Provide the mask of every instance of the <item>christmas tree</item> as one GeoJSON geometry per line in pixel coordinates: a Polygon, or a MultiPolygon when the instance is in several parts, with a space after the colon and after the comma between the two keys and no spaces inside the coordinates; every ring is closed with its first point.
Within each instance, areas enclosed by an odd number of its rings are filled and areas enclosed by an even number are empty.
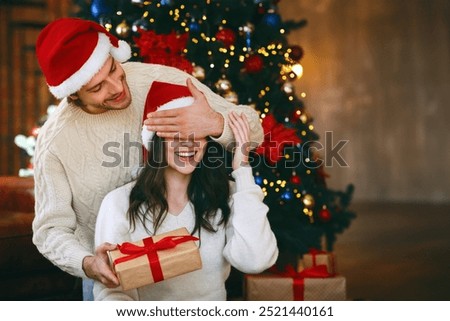
{"type": "Polygon", "coordinates": [[[302,76],[301,60],[303,56],[302,46],[289,44],[287,38],[289,32],[305,26],[307,20],[283,21],[279,13],[276,0],[157,0],[153,1],[133,0],[112,1],[104,0],[83,1],[79,0],[75,2],[79,9],[77,16],[97,21],[118,37],[129,42],[133,50],[132,60],[174,66],[191,74],[229,101],[235,103],[253,106],[259,113],[265,135],[264,143],[253,152],[251,162],[253,167],[256,183],[260,185],[265,195],[265,202],[269,208],[268,217],[277,239],[280,251],[300,256],[312,248],[332,251],[337,235],[348,227],[355,215],[349,208],[354,186],[349,185],[345,191],[336,191],[327,187],[323,161],[313,147],[319,138],[312,124],[313,119],[307,112],[301,98],[296,94],[294,82],[302,76]]]}

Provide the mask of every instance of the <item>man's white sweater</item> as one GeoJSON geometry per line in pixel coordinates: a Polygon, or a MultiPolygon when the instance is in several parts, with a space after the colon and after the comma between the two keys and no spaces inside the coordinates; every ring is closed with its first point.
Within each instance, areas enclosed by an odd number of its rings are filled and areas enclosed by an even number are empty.
{"type": "MultiPolygon", "coordinates": [[[[94,253],[94,232],[98,210],[105,195],[112,190],[130,181],[142,158],[141,132],[145,100],[151,84],[155,80],[179,84],[184,84],[188,75],[174,68],[157,65],[130,62],[123,65],[132,97],[132,104],[124,110],[113,110],[98,114],[88,114],[81,109],[63,100],[41,129],[37,142],[35,156],[35,218],[33,222],[33,242],[44,256],[63,270],[75,276],[86,277],[82,267],[83,258],[94,253]]],[[[239,113],[244,112],[249,120],[251,131],[251,141],[260,144],[263,139],[263,133],[258,114],[251,107],[235,106],[216,94],[195,79],[194,83],[205,95],[212,108],[224,115],[225,124],[223,134],[216,140],[226,146],[234,139],[226,120],[228,111],[234,110],[239,113]]]]}

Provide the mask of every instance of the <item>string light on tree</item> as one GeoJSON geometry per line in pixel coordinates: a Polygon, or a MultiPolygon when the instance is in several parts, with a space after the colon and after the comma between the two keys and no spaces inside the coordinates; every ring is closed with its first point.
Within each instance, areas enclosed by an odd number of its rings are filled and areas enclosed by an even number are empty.
{"type": "Polygon", "coordinates": [[[111,18],[108,16],[101,16],[99,19],[99,23],[103,26],[104,26],[106,30],[111,31],[113,26],[111,18]]]}
{"type": "Polygon", "coordinates": [[[253,23],[249,22],[243,26],[239,27],[239,31],[242,37],[243,35],[244,39],[245,37],[246,51],[250,51],[251,49],[251,42],[252,34],[255,28],[253,23]]]}
{"type": "Polygon", "coordinates": [[[115,30],[117,35],[121,38],[126,38],[130,35],[131,31],[131,29],[126,20],[125,19],[119,24],[118,24],[115,30]]]}
{"type": "Polygon", "coordinates": [[[315,203],[314,197],[310,194],[305,194],[303,197],[302,201],[305,207],[309,209],[312,209],[314,207],[315,203]]]}
{"type": "Polygon", "coordinates": [[[205,69],[203,67],[199,66],[194,66],[192,74],[195,78],[201,81],[203,81],[205,78],[205,69]]]}
{"type": "Polygon", "coordinates": [[[294,94],[294,90],[295,90],[294,86],[292,82],[285,82],[284,84],[283,82],[282,88],[281,86],[282,91],[289,95],[294,94]]]}
{"type": "Polygon", "coordinates": [[[238,104],[239,103],[239,99],[237,93],[234,91],[230,90],[222,95],[226,100],[234,104],[238,104]]]}
{"type": "Polygon", "coordinates": [[[215,86],[216,90],[220,93],[225,93],[230,91],[232,87],[231,84],[231,82],[223,76],[223,77],[216,82],[215,86]]]}
{"type": "Polygon", "coordinates": [[[136,33],[140,30],[149,30],[150,28],[150,24],[149,20],[146,19],[146,17],[143,17],[133,22],[132,26],[132,30],[135,34],[136,33]]]}
{"type": "Polygon", "coordinates": [[[144,0],[131,0],[131,3],[137,5],[142,6],[144,5],[146,1],[144,0]]]}
{"type": "Polygon", "coordinates": [[[293,65],[292,65],[291,69],[293,73],[294,73],[296,78],[299,79],[303,76],[303,66],[301,64],[297,63],[293,65]]]}

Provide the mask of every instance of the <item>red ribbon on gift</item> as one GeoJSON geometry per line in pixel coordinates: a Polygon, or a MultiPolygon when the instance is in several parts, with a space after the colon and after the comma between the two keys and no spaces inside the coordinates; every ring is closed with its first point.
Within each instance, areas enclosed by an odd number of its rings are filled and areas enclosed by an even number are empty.
{"type": "Polygon", "coordinates": [[[128,256],[121,257],[114,260],[114,264],[117,264],[132,260],[143,255],[147,255],[153,278],[155,283],[164,280],[164,278],[162,270],[157,252],[163,250],[174,248],[179,244],[189,241],[196,241],[200,239],[191,235],[190,235],[184,235],[180,236],[167,236],[156,242],[150,237],[143,239],[144,246],[139,246],[132,243],[126,242],[118,246],[119,251],[128,256]]]}
{"type": "Polygon", "coordinates": [[[315,266],[317,265],[316,260],[316,255],[321,254],[330,254],[332,271],[336,271],[335,266],[334,256],[331,254],[325,251],[316,249],[317,248],[311,248],[309,251],[309,253],[312,257],[312,262],[313,266],[315,266]]]}
{"type": "Polygon", "coordinates": [[[332,276],[328,271],[326,265],[319,265],[309,268],[304,269],[300,272],[298,272],[294,269],[292,265],[287,265],[284,271],[277,270],[275,266],[269,270],[274,273],[284,277],[288,277],[293,279],[293,292],[295,301],[304,301],[304,278],[327,278],[332,276]]]}
{"type": "Polygon", "coordinates": [[[316,255],[319,254],[327,254],[327,252],[322,250],[319,250],[315,248],[311,248],[308,253],[312,256],[313,264],[315,267],[316,263],[316,255]]]}

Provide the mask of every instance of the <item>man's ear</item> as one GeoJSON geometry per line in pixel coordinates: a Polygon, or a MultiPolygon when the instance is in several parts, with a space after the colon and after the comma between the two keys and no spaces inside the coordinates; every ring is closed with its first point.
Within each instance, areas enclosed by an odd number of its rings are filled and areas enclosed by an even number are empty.
{"type": "Polygon", "coordinates": [[[79,99],[79,96],[76,94],[72,94],[68,96],[68,97],[74,101],[79,99]]]}

